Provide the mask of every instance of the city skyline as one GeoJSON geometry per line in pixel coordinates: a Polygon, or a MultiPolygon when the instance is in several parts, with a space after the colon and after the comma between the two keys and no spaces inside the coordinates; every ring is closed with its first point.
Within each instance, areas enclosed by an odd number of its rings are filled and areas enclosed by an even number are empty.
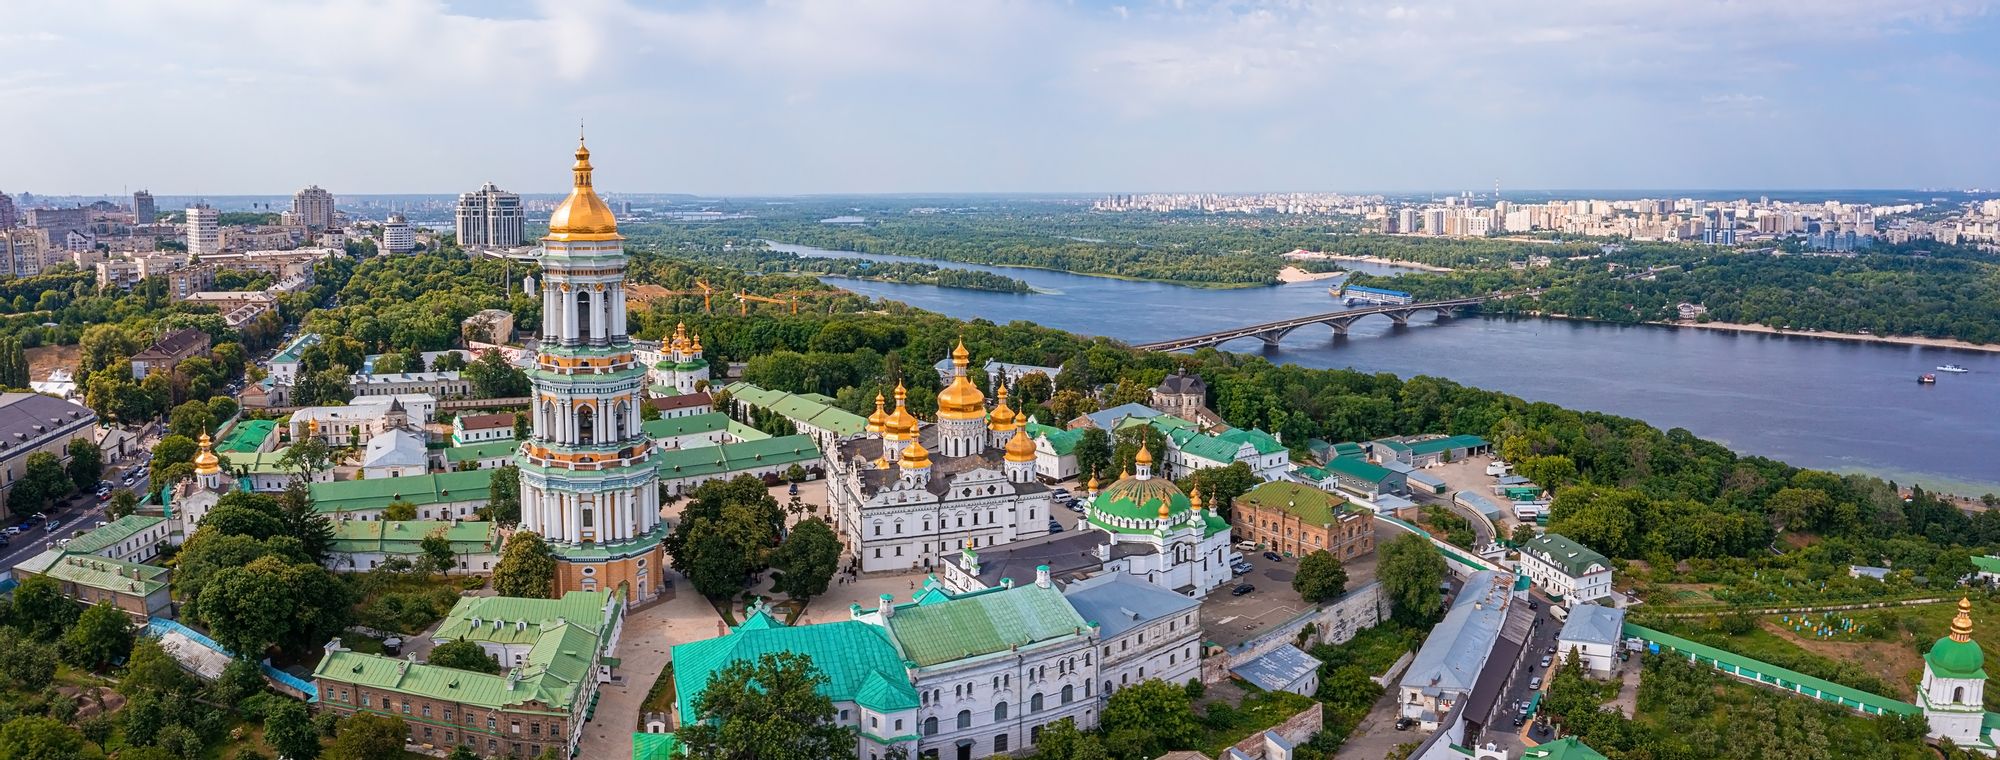
{"type": "Polygon", "coordinates": [[[1668,187],[1821,189],[1990,187],[2000,181],[2000,157],[1982,145],[1983,127],[2000,116],[2000,53],[1978,44],[2000,30],[1993,3],[1629,4],[1610,9],[1562,4],[1417,4],[1352,8],[1312,3],[781,3],[758,6],[605,2],[580,4],[397,2],[326,6],[216,2],[104,10],[93,3],[15,5],[0,11],[0,90],[66,113],[64,120],[17,120],[0,127],[0,140],[17,147],[1,191],[64,195],[147,187],[159,195],[285,194],[314,183],[340,194],[461,193],[489,181],[528,195],[559,192],[542,152],[550,141],[571,138],[581,117],[615,170],[600,179],[607,190],[708,195],[1331,191],[1518,188],[1668,187]],[[244,107],[288,114],[282,124],[246,117],[244,107]],[[298,30],[313,29],[320,44],[298,45],[298,30]],[[161,115],[135,127],[134,110],[161,115]]]}

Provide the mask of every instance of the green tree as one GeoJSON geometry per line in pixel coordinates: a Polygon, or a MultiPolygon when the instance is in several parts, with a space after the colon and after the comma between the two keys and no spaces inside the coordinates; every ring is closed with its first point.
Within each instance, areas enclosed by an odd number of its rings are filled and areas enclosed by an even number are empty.
{"type": "Polygon", "coordinates": [[[376,760],[401,756],[408,737],[408,730],[403,719],[367,712],[359,712],[341,719],[334,738],[321,755],[328,760],[376,760]]]}
{"type": "Polygon", "coordinates": [[[694,719],[683,723],[679,734],[689,760],[754,760],[760,758],[818,758],[855,760],[856,750],[853,729],[834,723],[835,709],[830,699],[818,690],[828,680],[807,656],[781,651],[762,655],[754,662],[739,659],[715,673],[693,705],[694,719]]]}
{"type": "Polygon", "coordinates": [[[47,509],[50,505],[74,491],[75,484],[59,458],[51,452],[35,452],[28,455],[25,461],[24,473],[7,494],[8,510],[17,516],[27,516],[47,509]]]}
{"type": "Polygon", "coordinates": [[[50,685],[54,677],[58,660],[55,647],[28,637],[12,628],[0,627],[0,676],[4,676],[7,684],[28,693],[37,692],[50,685]]]}
{"type": "Polygon", "coordinates": [[[1064,718],[1043,727],[1034,760],[1108,760],[1112,756],[1105,749],[1102,741],[1094,734],[1078,730],[1072,718],[1064,718]]]}
{"type": "Polygon", "coordinates": [[[153,639],[141,638],[135,641],[118,690],[129,697],[143,694],[178,698],[191,698],[199,689],[200,683],[183,669],[176,660],[153,639]]]}
{"type": "Polygon", "coordinates": [[[103,465],[102,451],[87,437],[80,437],[71,440],[66,447],[70,460],[66,468],[68,474],[75,487],[80,490],[87,490],[95,488],[101,477],[103,465]]]}
{"type": "Polygon", "coordinates": [[[285,528],[277,500],[267,495],[233,491],[222,496],[214,507],[201,517],[199,525],[221,535],[243,535],[261,540],[285,534],[285,528]]]}
{"type": "Polygon", "coordinates": [[[346,585],[319,566],[305,563],[289,564],[279,556],[266,556],[240,567],[226,567],[215,573],[190,606],[194,617],[207,623],[216,641],[238,655],[257,657],[274,645],[294,650],[321,643],[342,630],[351,615],[351,594],[346,585]]]}
{"type": "Polygon", "coordinates": [[[449,539],[445,536],[443,526],[422,537],[419,544],[421,553],[420,570],[429,573],[446,573],[457,566],[457,556],[449,539]]]}
{"type": "Polygon", "coordinates": [[[492,574],[495,590],[502,596],[537,598],[549,598],[553,595],[556,564],[552,551],[540,536],[530,531],[518,531],[509,536],[498,564],[492,574]]]}
{"type": "Polygon", "coordinates": [[[385,508],[382,514],[382,519],[389,521],[406,521],[415,520],[417,516],[417,510],[416,505],[410,502],[398,499],[389,503],[385,508]]]}
{"type": "Polygon", "coordinates": [[[309,714],[303,703],[291,700],[284,700],[275,704],[265,716],[266,740],[283,757],[293,760],[316,760],[321,752],[321,740],[311,723],[309,714]]]}
{"type": "Polygon", "coordinates": [[[1106,744],[1122,757],[1153,758],[1174,750],[1193,749],[1201,737],[1202,731],[1185,688],[1156,679],[1150,679],[1114,692],[1107,701],[1101,722],[1106,744]]]}
{"type": "Polygon", "coordinates": [[[1078,466],[1078,480],[1087,483],[1093,476],[1107,483],[1116,478],[1118,473],[1112,469],[1113,453],[1110,435],[1105,431],[1094,427],[1085,429],[1080,433],[1074,448],[1074,452],[1078,466]]]}
{"type": "Polygon", "coordinates": [[[184,436],[191,439],[198,439],[202,434],[212,432],[215,424],[211,409],[204,400],[190,400],[175,407],[169,417],[168,431],[170,435],[184,436]]]}
{"type": "Polygon", "coordinates": [[[525,373],[511,365],[499,352],[490,350],[482,353],[476,360],[469,363],[463,372],[465,377],[472,385],[475,398],[507,398],[525,396],[529,391],[529,383],[525,373]]]}
{"type": "Polygon", "coordinates": [[[9,389],[21,389],[30,387],[29,364],[19,338],[12,336],[0,337],[0,386],[9,389]]]}
{"type": "Polygon", "coordinates": [[[1301,558],[1291,586],[1308,602],[1321,603],[1330,601],[1345,593],[1348,575],[1339,559],[1326,550],[1317,550],[1301,558]]]}
{"type": "Polygon", "coordinates": [[[511,463],[495,469],[489,483],[488,503],[486,509],[488,519],[500,524],[510,526],[518,524],[520,517],[520,501],[519,468],[511,463]]]}
{"type": "Polygon", "coordinates": [[[127,614],[106,600],[85,610],[78,618],[74,626],[63,633],[59,641],[59,648],[63,661],[73,666],[89,670],[97,670],[129,657],[133,644],[133,631],[127,614]]]}
{"type": "Polygon", "coordinates": [[[1428,629],[1442,616],[1440,590],[1447,570],[1444,560],[1426,538],[1416,534],[1404,534],[1378,549],[1377,577],[1392,606],[1392,617],[1398,622],[1417,629],[1428,629]]]}
{"type": "Polygon", "coordinates": [[[190,463],[199,452],[199,446],[195,439],[187,436],[171,434],[163,437],[154,447],[150,468],[153,483],[163,486],[167,481],[162,472],[172,465],[190,463]]]}
{"type": "Polygon", "coordinates": [[[1519,474],[1544,487],[1553,490],[1578,480],[1579,472],[1575,462],[1568,457],[1557,455],[1527,457],[1515,463],[1515,469],[1519,474]]]}
{"type": "Polygon", "coordinates": [[[285,453],[280,456],[278,462],[281,467],[298,475],[300,479],[310,481],[319,473],[331,467],[338,461],[338,457],[330,445],[322,438],[315,436],[304,436],[287,447],[285,453]]]}
{"type": "Polygon", "coordinates": [[[238,657],[230,660],[214,683],[210,684],[207,693],[214,703],[229,705],[240,705],[246,700],[265,691],[265,682],[258,664],[248,658],[238,657]]]}
{"type": "Polygon", "coordinates": [[[86,757],[84,739],[80,732],[52,718],[37,716],[22,716],[9,721],[0,728],[0,760],[79,760],[86,757]]]}
{"type": "Polygon", "coordinates": [[[107,507],[107,515],[109,520],[115,520],[135,513],[139,502],[137,494],[128,489],[120,488],[113,491],[112,495],[107,507]]]}
{"type": "Polygon", "coordinates": [[[324,564],[335,537],[335,529],[330,518],[316,510],[308,487],[303,479],[291,481],[277,499],[279,507],[279,518],[284,534],[298,540],[305,560],[313,564],[324,564]]]}
{"type": "Polygon", "coordinates": [[[501,672],[501,666],[479,643],[463,639],[459,639],[438,645],[432,649],[428,661],[432,665],[492,674],[501,672]]]}
{"type": "Polygon", "coordinates": [[[445,760],[483,760],[477,752],[464,745],[457,745],[448,756],[445,760]]]}
{"type": "Polygon", "coordinates": [[[13,626],[37,641],[52,642],[75,623],[79,615],[78,605],[63,595],[58,581],[45,575],[36,574],[23,579],[13,592],[10,620],[13,626]]]}
{"type": "Polygon", "coordinates": [[[1511,542],[1517,546],[1521,546],[1534,539],[1538,534],[1534,525],[1530,523],[1522,523],[1515,526],[1511,533],[1510,538],[1511,542]]]}
{"type": "Polygon", "coordinates": [[[1233,511],[1233,501],[1261,483],[1248,463],[1238,461],[1221,468],[1206,468],[1193,472],[1183,479],[1182,489],[1192,494],[1197,490],[1201,492],[1204,505],[1215,511],[1226,520],[1230,519],[1233,511]]]}
{"type": "Polygon", "coordinates": [[[772,566],[777,571],[773,589],[795,599],[804,601],[825,592],[838,566],[841,544],[833,530],[823,521],[815,518],[800,521],[787,536],[772,558],[772,566]]]}
{"type": "Polygon", "coordinates": [[[762,568],[767,553],[783,525],[785,514],[758,477],[741,476],[727,481],[710,481],[696,488],[688,505],[683,510],[681,520],[664,541],[674,568],[688,577],[697,591],[712,599],[726,598],[746,589],[751,574],[762,568]]]}

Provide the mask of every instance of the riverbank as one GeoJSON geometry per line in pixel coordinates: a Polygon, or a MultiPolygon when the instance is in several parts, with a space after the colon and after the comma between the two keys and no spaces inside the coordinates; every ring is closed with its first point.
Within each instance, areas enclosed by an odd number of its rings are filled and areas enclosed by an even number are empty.
{"type": "Polygon", "coordinates": [[[1286,265],[1280,269],[1277,278],[1280,283],[1286,284],[1338,278],[1344,275],[1344,271],[1318,272],[1310,272],[1291,265],[1286,265]]]}
{"type": "Polygon", "coordinates": [[[1392,259],[1370,255],[1333,254],[1321,252],[1296,250],[1281,255],[1285,258],[1294,259],[1349,261],[1405,268],[1437,273],[1453,272],[1452,268],[1403,260],[1392,259]]]}
{"type": "Polygon", "coordinates": [[[1648,323],[1663,326],[1751,333],[1896,345],[1905,345],[1996,353],[2000,353],[2000,344],[1982,344],[1953,339],[1945,339],[1916,336],[1887,336],[1868,334],[1820,331],[1785,330],[1765,325],[1715,322],[1655,322],[1648,323]]]}

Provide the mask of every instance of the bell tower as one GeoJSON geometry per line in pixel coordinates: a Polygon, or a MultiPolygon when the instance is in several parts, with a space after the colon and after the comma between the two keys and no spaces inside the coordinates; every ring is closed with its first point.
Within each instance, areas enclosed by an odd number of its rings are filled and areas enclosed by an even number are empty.
{"type": "Polygon", "coordinates": [[[1929,737],[1935,739],[1949,738],[1958,746],[1977,750],[1992,757],[1995,749],[1985,736],[1983,691],[1987,676],[1983,669],[1983,651],[1972,639],[1971,602],[1962,597],[1948,635],[1938,640],[1925,656],[1925,665],[1918,700],[1930,727],[1929,737]]]}

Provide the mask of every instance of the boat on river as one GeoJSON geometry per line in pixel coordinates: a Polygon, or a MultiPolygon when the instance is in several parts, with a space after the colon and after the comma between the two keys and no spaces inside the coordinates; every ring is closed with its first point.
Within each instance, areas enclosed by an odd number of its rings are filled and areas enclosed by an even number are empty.
{"type": "Polygon", "coordinates": [[[1959,374],[1967,373],[1971,370],[1962,366],[1954,364],[1945,364],[1934,368],[1938,371],[1959,374]]]}
{"type": "Polygon", "coordinates": [[[1927,385],[1936,383],[1937,379],[1936,375],[1931,373],[1923,373],[1918,380],[1919,384],[1927,385]]]}

